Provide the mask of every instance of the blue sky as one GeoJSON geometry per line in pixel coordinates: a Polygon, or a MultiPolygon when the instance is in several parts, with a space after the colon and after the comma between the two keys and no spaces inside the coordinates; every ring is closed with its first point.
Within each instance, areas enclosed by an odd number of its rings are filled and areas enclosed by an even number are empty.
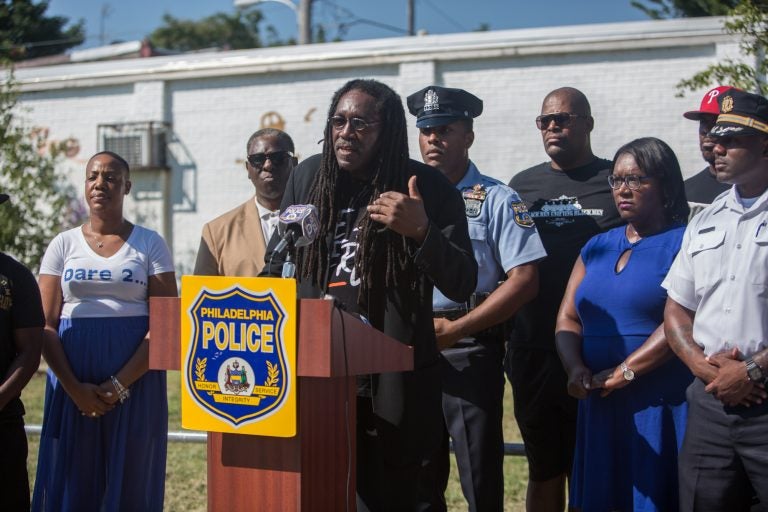
{"type": "MultiPolygon", "coordinates": [[[[416,0],[415,13],[415,26],[432,34],[439,34],[471,31],[486,23],[492,30],[642,20],[648,19],[641,11],[630,6],[630,0],[549,0],[545,2],[525,0],[416,0]]],[[[50,0],[48,14],[66,16],[72,20],[85,19],[87,39],[82,48],[98,46],[102,38],[108,42],[116,40],[124,41],[141,39],[162,24],[162,17],[165,12],[182,19],[199,19],[217,12],[235,12],[234,0],[50,0]],[[102,11],[106,12],[102,30],[102,11]]],[[[313,22],[324,24],[331,38],[338,34],[345,40],[376,38],[398,36],[407,28],[406,0],[315,0],[313,11],[313,22]],[[375,25],[382,24],[390,28],[375,25]]],[[[273,0],[258,5],[265,17],[265,25],[274,25],[282,39],[296,36],[296,18],[290,8],[273,0]]]]}

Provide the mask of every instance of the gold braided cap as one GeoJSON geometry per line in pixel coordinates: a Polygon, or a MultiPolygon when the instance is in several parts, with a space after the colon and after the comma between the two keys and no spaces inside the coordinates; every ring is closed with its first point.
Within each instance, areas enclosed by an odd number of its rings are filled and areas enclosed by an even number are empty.
{"type": "Polygon", "coordinates": [[[717,124],[724,122],[741,125],[755,129],[768,134],[768,124],[766,124],[749,117],[733,114],[720,114],[717,119],[717,124]]]}

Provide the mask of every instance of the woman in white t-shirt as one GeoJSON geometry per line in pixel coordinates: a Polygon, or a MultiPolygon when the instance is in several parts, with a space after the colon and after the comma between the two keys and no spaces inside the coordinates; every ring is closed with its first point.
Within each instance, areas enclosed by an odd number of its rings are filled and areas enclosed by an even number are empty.
{"type": "Polygon", "coordinates": [[[43,511],[89,510],[126,510],[161,511],[163,507],[167,434],[167,407],[165,372],[148,370],[148,297],[153,296],[177,296],[177,289],[171,255],[163,239],[155,232],[133,224],[123,218],[123,198],[130,192],[129,166],[123,158],[109,151],[93,155],[86,167],[85,196],[90,212],[89,221],[82,226],[59,234],[50,244],[42,260],[39,280],[46,320],[44,355],[50,367],[46,395],[43,426],[32,509],[43,511]]]}

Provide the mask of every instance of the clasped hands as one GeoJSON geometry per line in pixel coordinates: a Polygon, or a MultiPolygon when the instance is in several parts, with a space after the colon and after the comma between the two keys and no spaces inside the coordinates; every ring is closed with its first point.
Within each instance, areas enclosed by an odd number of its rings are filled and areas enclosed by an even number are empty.
{"type": "Polygon", "coordinates": [[[567,388],[570,395],[578,399],[585,399],[589,393],[594,390],[602,389],[600,396],[605,397],[615,390],[627,386],[630,382],[623,377],[623,373],[620,367],[609,368],[594,374],[585,366],[581,366],[569,374],[568,379],[567,388]]]}
{"type": "Polygon", "coordinates": [[[96,384],[83,382],[77,383],[73,390],[67,390],[75,404],[84,416],[95,418],[102,416],[113,409],[118,399],[118,394],[109,378],[100,384],[96,384]]]}
{"type": "Polygon", "coordinates": [[[753,383],[747,376],[745,364],[737,347],[732,350],[721,352],[708,356],[704,359],[706,365],[701,368],[702,378],[707,384],[704,391],[712,394],[719,400],[728,406],[742,405],[748,407],[762,403],[768,396],[764,384],[753,383]]]}

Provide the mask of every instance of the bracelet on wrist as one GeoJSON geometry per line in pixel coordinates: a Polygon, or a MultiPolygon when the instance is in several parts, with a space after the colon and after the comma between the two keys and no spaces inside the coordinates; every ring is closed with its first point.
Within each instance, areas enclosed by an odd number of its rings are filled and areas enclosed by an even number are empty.
{"type": "Polygon", "coordinates": [[[122,385],[114,375],[109,378],[118,394],[118,398],[121,404],[130,397],[130,390],[122,385]]]}

